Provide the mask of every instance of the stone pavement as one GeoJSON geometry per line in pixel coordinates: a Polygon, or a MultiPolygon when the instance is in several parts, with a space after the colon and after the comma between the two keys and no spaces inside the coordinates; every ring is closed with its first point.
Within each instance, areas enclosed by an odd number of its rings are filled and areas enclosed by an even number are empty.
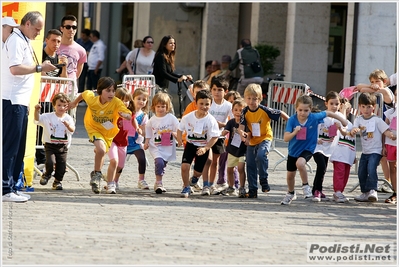
{"type": "MultiPolygon", "coordinates": [[[[38,176],[34,181],[35,192],[31,193],[31,200],[23,204],[2,203],[2,237],[2,265],[213,265],[321,265],[329,262],[307,262],[307,242],[334,242],[369,243],[394,242],[396,247],[397,233],[397,206],[383,203],[389,194],[379,194],[379,201],[375,203],[357,203],[352,198],[360,194],[359,188],[351,193],[346,192],[346,196],[351,198],[350,203],[338,204],[331,201],[315,203],[308,199],[303,199],[299,175],[295,178],[298,199],[289,206],[279,205],[286,191],[285,162],[277,166],[276,171],[270,171],[280,157],[277,153],[270,153],[269,182],[272,190],[267,195],[260,192],[257,199],[241,199],[237,197],[221,196],[201,197],[198,192],[186,199],[180,197],[181,186],[180,167],[182,149],[178,149],[176,162],[169,163],[164,178],[164,185],[168,192],[159,196],[152,190],[145,191],[137,189],[137,163],[134,156],[128,161],[121,178],[121,190],[117,195],[93,194],[88,182],[94,159],[93,146],[88,140],[82,121],[85,108],[80,106],[77,113],[77,128],[67,160],[82,175],[79,182],[70,170],[64,178],[63,191],[50,190],[52,182],[45,186],[40,186],[38,176]]],[[[325,179],[325,193],[332,197],[332,169],[330,164],[325,179]]],[[[367,261],[351,263],[358,265],[397,265],[396,249],[393,262],[367,261]]],[[[147,182],[152,186],[155,180],[152,157],[147,153],[150,162],[146,175],[147,182]]],[[[357,178],[352,169],[347,189],[357,184],[357,178]]],[[[286,155],[286,144],[277,144],[277,149],[286,155]]],[[[309,174],[309,179],[312,184],[314,174],[309,174]]],[[[311,164],[315,170],[315,164],[311,159],[311,164]]],[[[107,172],[105,164],[103,173],[107,172]]]]}

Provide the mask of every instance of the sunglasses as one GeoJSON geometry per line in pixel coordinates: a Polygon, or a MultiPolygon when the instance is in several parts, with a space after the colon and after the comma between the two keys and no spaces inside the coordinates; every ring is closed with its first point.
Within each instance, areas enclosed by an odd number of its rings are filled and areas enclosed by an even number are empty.
{"type": "Polygon", "coordinates": [[[145,43],[153,44],[155,42],[152,41],[150,41],[148,42],[145,43]]]}
{"type": "Polygon", "coordinates": [[[68,30],[70,30],[72,28],[74,30],[78,29],[77,28],[77,26],[73,25],[64,25],[63,27],[67,29],[68,30]]]}

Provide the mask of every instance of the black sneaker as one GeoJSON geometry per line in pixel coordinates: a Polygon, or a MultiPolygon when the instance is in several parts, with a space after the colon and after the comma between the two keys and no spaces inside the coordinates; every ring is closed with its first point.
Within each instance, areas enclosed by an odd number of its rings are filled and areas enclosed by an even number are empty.
{"type": "Polygon", "coordinates": [[[262,192],[269,192],[270,190],[270,186],[268,184],[264,184],[263,186],[262,184],[262,192]]]}
{"type": "Polygon", "coordinates": [[[56,181],[58,182],[53,182],[52,187],[53,190],[63,190],[63,188],[61,182],[60,182],[56,181]]]}
{"type": "Polygon", "coordinates": [[[257,191],[251,190],[249,190],[248,193],[248,198],[257,198],[257,191]]]}
{"type": "Polygon", "coordinates": [[[41,185],[45,185],[49,182],[47,181],[52,177],[47,177],[43,175],[41,179],[40,178],[40,183],[41,185]]]}

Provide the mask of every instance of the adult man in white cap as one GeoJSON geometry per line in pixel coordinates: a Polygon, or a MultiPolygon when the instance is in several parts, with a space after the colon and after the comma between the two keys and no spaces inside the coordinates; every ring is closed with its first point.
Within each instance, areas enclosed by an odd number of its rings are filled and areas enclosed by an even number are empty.
{"type": "Polygon", "coordinates": [[[3,47],[5,42],[9,36],[12,32],[14,28],[19,26],[12,17],[3,17],[2,20],[2,47],[3,47]]]}
{"type": "Polygon", "coordinates": [[[34,40],[40,33],[44,26],[44,19],[40,12],[36,11],[32,11],[25,14],[21,21],[21,25],[13,31],[7,39],[2,50],[1,71],[2,75],[1,79],[2,111],[2,147],[2,202],[25,202],[31,197],[16,190],[16,186],[23,163],[25,151],[28,119],[29,106],[30,100],[34,85],[34,73],[46,72],[56,70],[55,66],[47,62],[40,64],[31,45],[31,40],[34,40]]]}

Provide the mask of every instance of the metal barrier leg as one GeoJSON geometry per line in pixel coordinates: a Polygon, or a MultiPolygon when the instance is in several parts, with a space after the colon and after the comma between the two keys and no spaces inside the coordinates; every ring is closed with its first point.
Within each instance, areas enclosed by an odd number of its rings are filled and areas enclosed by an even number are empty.
{"type": "Polygon", "coordinates": [[[80,182],[80,176],[77,170],[73,167],[67,162],[66,164],[68,168],[72,170],[72,172],[74,172],[76,176],[78,182],[79,180],[80,182]]]}
{"type": "MultiPolygon", "coordinates": [[[[377,180],[384,183],[382,184],[386,184],[392,191],[393,189],[393,188],[391,184],[384,178],[380,178],[377,180]]],[[[359,187],[360,184],[358,183],[349,190],[348,191],[348,192],[352,192],[358,187],[359,187]]]]}

